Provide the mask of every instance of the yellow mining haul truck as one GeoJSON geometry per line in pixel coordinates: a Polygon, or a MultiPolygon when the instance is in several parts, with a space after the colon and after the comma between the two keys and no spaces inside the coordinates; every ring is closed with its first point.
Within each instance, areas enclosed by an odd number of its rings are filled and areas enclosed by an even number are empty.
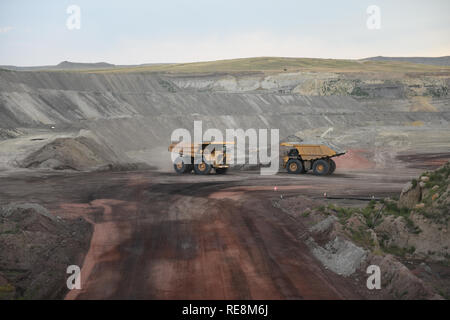
{"type": "Polygon", "coordinates": [[[231,145],[235,142],[217,142],[204,142],[200,144],[172,143],[168,148],[169,152],[178,154],[178,156],[174,162],[174,169],[178,174],[194,172],[195,174],[204,175],[209,174],[213,167],[216,174],[225,174],[229,166],[229,160],[227,156],[227,145],[231,145]],[[199,163],[195,163],[195,158],[200,159],[199,163]]]}
{"type": "Polygon", "coordinates": [[[287,169],[288,173],[295,174],[305,173],[311,169],[315,175],[328,175],[333,173],[336,168],[336,164],[332,158],[345,154],[345,151],[339,152],[324,144],[305,144],[281,143],[281,147],[287,147],[287,153],[283,157],[283,167],[287,169]]]}

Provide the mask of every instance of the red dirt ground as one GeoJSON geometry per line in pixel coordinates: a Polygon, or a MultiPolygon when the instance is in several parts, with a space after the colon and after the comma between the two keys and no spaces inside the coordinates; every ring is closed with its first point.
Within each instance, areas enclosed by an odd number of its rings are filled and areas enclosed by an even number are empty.
{"type": "Polygon", "coordinates": [[[261,176],[256,172],[232,172],[224,176],[177,175],[172,173],[144,172],[53,174],[29,176],[25,174],[3,179],[8,188],[0,189],[0,200],[37,202],[49,209],[53,214],[65,217],[84,217],[95,226],[89,250],[86,255],[81,274],[82,289],[69,292],[65,299],[354,299],[361,298],[351,280],[337,275],[326,269],[315,259],[303,241],[297,237],[305,228],[294,219],[272,205],[274,199],[280,200],[280,195],[301,195],[320,199],[325,191],[330,196],[386,196],[399,192],[405,182],[417,175],[418,170],[406,169],[397,171],[395,177],[382,171],[368,170],[363,172],[345,171],[338,167],[334,175],[325,177],[281,173],[274,176],[261,176]]]}

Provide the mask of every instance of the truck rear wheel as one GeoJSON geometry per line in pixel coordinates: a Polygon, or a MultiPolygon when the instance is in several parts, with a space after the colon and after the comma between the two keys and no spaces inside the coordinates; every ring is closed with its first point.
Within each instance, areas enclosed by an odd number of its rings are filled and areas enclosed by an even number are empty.
{"type": "Polygon", "coordinates": [[[192,171],[192,165],[190,164],[186,164],[182,157],[178,157],[174,162],[174,169],[176,173],[180,174],[187,173],[192,171]]]}
{"type": "Polygon", "coordinates": [[[313,173],[316,175],[327,175],[330,171],[330,165],[328,161],[321,159],[320,160],[316,160],[313,165],[313,173]]]}
{"type": "Polygon", "coordinates": [[[330,159],[330,168],[329,173],[330,175],[333,174],[336,168],[336,164],[334,160],[330,159]]]}
{"type": "Polygon", "coordinates": [[[212,166],[204,162],[202,162],[198,164],[194,164],[194,172],[197,174],[201,175],[205,175],[210,173],[212,166]]]}
{"type": "Polygon", "coordinates": [[[292,159],[288,161],[286,166],[287,168],[288,173],[292,174],[296,174],[303,173],[304,171],[303,166],[301,161],[297,159],[292,159]]]}

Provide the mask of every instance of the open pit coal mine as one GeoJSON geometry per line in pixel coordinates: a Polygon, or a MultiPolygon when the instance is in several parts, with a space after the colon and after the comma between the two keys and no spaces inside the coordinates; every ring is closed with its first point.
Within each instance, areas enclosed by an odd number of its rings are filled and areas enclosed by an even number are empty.
{"type": "Polygon", "coordinates": [[[0,70],[0,299],[447,299],[450,295],[450,260],[448,162],[450,158],[450,99],[448,95],[449,75],[403,74],[397,79],[374,74],[264,73],[205,74],[133,72],[22,71],[0,70]],[[305,140],[327,140],[346,150],[346,154],[336,158],[337,169],[332,176],[290,175],[283,168],[277,175],[261,176],[258,168],[234,166],[224,175],[178,175],[174,172],[168,148],[173,130],[180,128],[193,129],[194,121],[202,121],[203,129],[279,129],[280,139],[294,135],[305,140]],[[381,270],[381,288],[374,290],[367,286],[367,267],[376,264],[381,270]],[[66,283],[70,264],[81,268],[80,289],[68,290],[66,283]]]}

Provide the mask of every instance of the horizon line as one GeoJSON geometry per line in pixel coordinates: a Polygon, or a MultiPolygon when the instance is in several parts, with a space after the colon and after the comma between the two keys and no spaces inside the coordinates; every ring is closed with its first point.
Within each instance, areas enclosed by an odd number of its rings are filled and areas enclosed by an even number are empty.
{"type": "Polygon", "coordinates": [[[20,67],[24,68],[41,67],[53,67],[65,62],[76,64],[99,64],[103,63],[112,65],[113,66],[134,66],[157,65],[165,65],[188,64],[201,63],[212,62],[227,61],[247,59],[271,58],[290,59],[306,59],[329,60],[354,61],[361,61],[369,59],[378,58],[405,58],[409,59],[414,58],[427,58],[436,59],[450,57],[450,53],[449,55],[439,56],[387,56],[379,55],[362,58],[325,58],[309,57],[287,56],[256,56],[233,58],[220,59],[208,60],[188,61],[182,62],[147,62],[135,64],[117,64],[105,61],[99,61],[91,62],[81,61],[63,60],[55,64],[31,65],[22,65],[4,64],[0,64],[0,66],[7,67],[20,67]]]}

